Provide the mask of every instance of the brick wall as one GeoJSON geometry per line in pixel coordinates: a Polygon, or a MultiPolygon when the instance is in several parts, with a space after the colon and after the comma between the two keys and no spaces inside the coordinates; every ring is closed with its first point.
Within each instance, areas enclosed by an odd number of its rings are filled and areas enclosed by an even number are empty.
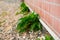
{"type": "Polygon", "coordinates": [[[56,32],[54,33],[60,37],[60,0],[25,0],[25,1],[35,12],[39,14],[41,18],[49,27],[53,32],[56,32]]]}

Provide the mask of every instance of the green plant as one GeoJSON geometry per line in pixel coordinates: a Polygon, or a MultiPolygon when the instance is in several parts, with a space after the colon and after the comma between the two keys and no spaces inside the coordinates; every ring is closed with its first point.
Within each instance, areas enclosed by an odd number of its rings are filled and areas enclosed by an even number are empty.
{"type": "Polygon", "coordinates": [[[17,28],[15,29],[19,30],[17,31],[21,33],[29,31],[35,31],[42,30],[42,25],[39,21],[38,15],[36,14],[33,13],[35,12],[31,13],[27,15],[22,18],[21,17],[18,21],[17,28]]]}
{"type": "Polygon", "coordinates": [[[26,14],[31,11],[29,9],[24,2],[22,2],[19,9],[21,10],[15,14],[17,15],[20,14],[26,14]]]}
{"type": "Polygon", "coordinates": [[[52,36],[48,35],[45,35],[45,40],[54,40],[52,36]]]}

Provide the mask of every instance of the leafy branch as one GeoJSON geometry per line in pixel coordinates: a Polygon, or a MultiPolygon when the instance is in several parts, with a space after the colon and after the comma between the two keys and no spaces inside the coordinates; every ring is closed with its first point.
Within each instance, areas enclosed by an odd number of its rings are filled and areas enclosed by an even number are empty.
{"type": "Polygon", "coordinates": [[[21,10],[15,14],[17,15],[20,14],[24,14],[24,15],[29,13],[31,11],[29,9],[24,2],[22,2],[19,9],[21,10]]]}
{"type": "Polygon", "coordinates": [[[19,32],[23,32],[26,31],[24,32],[29,31],[35,31],[42,30],[42,25],[39,21],[38,15],[36,14],[33,13],[35,12],[31,13],[24,17],[18,20],[17,30],[19,30],[19,32]]]}

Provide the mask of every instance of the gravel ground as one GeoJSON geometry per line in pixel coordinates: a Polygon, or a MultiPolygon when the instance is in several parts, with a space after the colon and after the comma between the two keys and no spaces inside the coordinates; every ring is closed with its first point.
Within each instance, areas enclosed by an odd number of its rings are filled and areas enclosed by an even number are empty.
{"type": "Polygon", "coordinates": [[[36,38],[40,37],[40,38],[45,35],[42,33],[47,33],[47,31],[43,30],[46,31],[41,33],[40,31],[33,33],[32,32],[21,34],[17,33],[15,27],[16,29],[16,24],[19,18],[20,18],[24,15],[20,15],[22,14],[15,16],[17,15],[15,15],[18,10],[19,4],[18,0],[17,2],[15,1],[16,2],[11,2],[10,0],[10,2],[5,0],[5,1],[0,0],[0,40],[36,40],[36,38]]]}
{"type": "MultiPolygon", "coordinates": [[[[19,38],[18,36],[18,33],[15,32],[16,25],[18,18],[22,17],[22,15],[18,15],[17,16],[15,14],[19,6],[19,2],[11,2],[11,0],[10,0],[10,2],[5,0],[0,0],[0,40],[18,40],[17,38],[19,38]],[[17,37],[17,38],[16,38],[17,37]]],[[[20,38],[20,40],[23,38],[20,38]]]]}

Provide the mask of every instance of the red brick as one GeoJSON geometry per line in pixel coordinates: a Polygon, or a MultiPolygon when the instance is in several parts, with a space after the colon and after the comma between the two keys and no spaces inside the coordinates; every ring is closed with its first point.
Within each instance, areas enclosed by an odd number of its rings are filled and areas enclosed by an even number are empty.
{"type": "Polygon", "coordinates": [[[46,0],[50,2],[59,3],[60,5],[60,0],[46,0]]]}
{"type": "Polygon", "coordinates": [[[60,6],[53,5],[41,2],[40,1],[40,5],[37,7],[39,7],[45,10],[46,11],[47,11],[52,15],[58,18],[60,18],[60,6]]]}
{"type": "Polygon", "coordinates": [[[56,19],[54,19],[53,22],[53,29],[56,31],[57,35],[60,35],[60,21],[56,19]]]}
{"type": "Polygon", "coordinates": [[[60,6],[55,6],[51,5],[50,8],[51,6],[50,10],[50,14],[51,13],[55,16],[59,18],[60,18],[60,6]]]}
{"type": "Polygon", "coordinates": [[[44,18],[51,27],[52,25],[52,21],[54,18],[48,14],[46,13],[45,12],[45,17],[44,18]]]}

